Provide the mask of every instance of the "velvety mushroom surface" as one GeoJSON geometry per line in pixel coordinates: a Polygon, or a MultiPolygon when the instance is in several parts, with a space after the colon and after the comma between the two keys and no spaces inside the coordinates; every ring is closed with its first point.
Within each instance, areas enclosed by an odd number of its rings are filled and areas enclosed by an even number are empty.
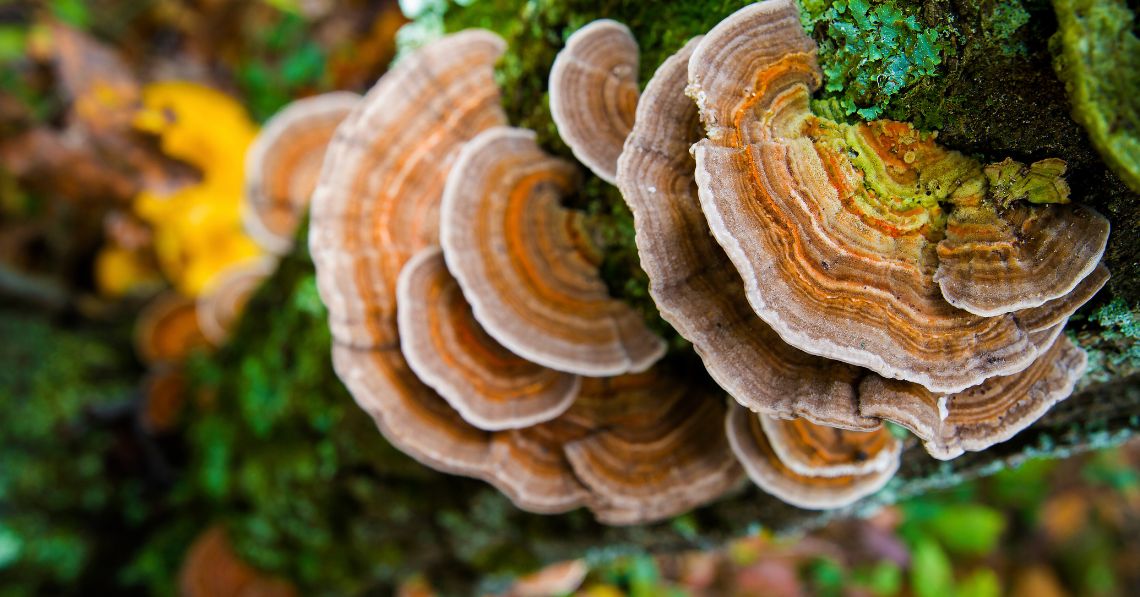
{"type": "Polygon", "coordinates": [[[258,134],[246,155],[245,184],[242,213],[245,230],[264,250],[282,255],[292,247],[294,235],[316,186],[326,149],[336,129],[361,98],[358,94],[347,92],[333,92],[294,101],[267,121],[258,134]]]}
{"type": "Polygon", "coordinates": [[[815,60],[816,45],[802,30],[796,5],[791,0],[770,0],[744,8],[720,23],[700,42],[688,64],[689,93],[697,104],[708,135],[693,148],[700,203],[712,231],[742,277],[750,305],[785,341],[808,352],[866,367],[885,376],[909,380],[941,392],[960,391],[993,376],[1016,373],[1030,365],[1040,351],[1010,311],[1044,303],[1068,293],[1100,261],[1108,226],[1093,210],[1030,205],[1018,195],[1016,203],[991,185],[978,162],[934,144],[934,136],[904,123],[885,121],[848,125],[812,115],[807,100],[822,78],[815,60]],[[984,318],[948,303],[938,281],[968,277],[980,271],[978,295],[1001,305],[1002,315],[984,318]],[[999,269],[980,244],[998,238],[1009,244],[1009,282],[1032,300],[1016,302],[994,295],[991,271],[999,269]],[[1073,250],[1048,256],[1047,262],[1067,261],[1056,275],[1037,277],[1030,272],[1053,247],[1080,238],[1073,250]],[[940,265],[940,253],[956,252],[964,256],[940,265]]]}
{"type": "Polygon", "coordinates": [[[901,453],[901,444],[884,428],[869,432],[863,432],[828,429],[803,421],[791,423],[771,420],[765,415],[757,415],[738,405],[729,408],[725,424],[730,445],[750,478],[765,491],[792,505],[808,509],[828,509],[848,505],[881,489],[893,476],[897,470],[901,453]],[[766,428],[774,429],[775,434],[768,434],[766,428]]]}
{"type": "Polygon", "coordinates": [[[740,277],[715,239],[710,234],[697,197],[690,146],[703,137],[696,105],[683,93],[687,80],[687,63],[699,39],[694,39],[662,64],[647,85],[638,107],[637,118],[618,164],[618,185],[633,214],[640,262],[650,281],[649,291],[662,315],[683,337],[692,342],[712,377],[741,404],[753,410],[784,417],[801,416],[818,423],[854,429],[876,428],[880,422],[859,415],[855,388],[861,374],[856,367],[802,352],[786,344],[749,306],[740,277]]]}
{"type": "Polygon", "coordinates": [[[546,154],[536,144],[533,131],[498,126],[483,133],[464,146],[445,187],[441,211],[441,241],[448,268],[458,281],[479,322],[491,336],[518,356],[553,369],[591,376],[614,375],[645,370],[665,353],[665,343],[648,329],[640,315],[628,305],[611,297],[598,271],[600,256],[589,238],[580,213],[562,208],[560,199],[576,190],[578,175],[574,165],[546,154]]]}
{"type": "Polygon", "coordinates": [[[434,248],[425,250],[411,259],[401,273],[398,283],[398,320],[403,354],[418,377],[437,390],[466,421],[482,429],[493,430],[524,427],[556,417],[568,408],[578,393],[580,377],[542,367],[511,353],[487,334],[475,319],[455,280],[447,270],[441,250],[434,248]]]}
{"type": "Polygon", "coordinates": [[[634,114],[638,101],[638,85],[639,47],[626,25],[607,19],[601,19],[588,24],[570,36],[564,49],[558,53],[552,67],[548,86],[551,114],[560,135],[578,159],[599,177],[614,184],[617,160],[634,120],[634,114]]]}

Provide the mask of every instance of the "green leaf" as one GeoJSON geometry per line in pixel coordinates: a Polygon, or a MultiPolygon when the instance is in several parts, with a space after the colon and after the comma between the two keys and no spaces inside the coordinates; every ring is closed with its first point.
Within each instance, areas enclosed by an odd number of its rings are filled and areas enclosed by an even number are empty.
{"type": "Polygon", "coordinates": [[[912,550],[911,575],[911,583],[916,597],[944,597],[953,593],[953,572],[949,558],[935,540],[924,536],[914,546],[912,550]]]}
{"type": "Polygon", "coordinates": [[[981,568],[974,571],[968,576],[960,581],[955,594],[959,597],[1001,597],[1002,592],[1001,581],[994,570],[987,568],[981,568]]]}
{"type": "Polygon", "coordinates": [[[993,552],[1006,526],[1005,517],[1001,512],[979,504],[945,505],[939,515],[928,522],[925,528],[941,542],[944,547],[952,553],[964,555],[983,555],[993,552]]]}

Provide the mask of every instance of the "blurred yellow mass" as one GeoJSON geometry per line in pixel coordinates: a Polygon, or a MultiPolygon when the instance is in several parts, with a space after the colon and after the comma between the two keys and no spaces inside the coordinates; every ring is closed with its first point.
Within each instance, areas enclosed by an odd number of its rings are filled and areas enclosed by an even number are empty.
{"type": "Polygon", "coordinates": [[[150,84],[143,89],[142,107],[133,122],[137,129],[158,135],[163,153],[196,167],[202,174],[201,182],[164,195],[145,190],[135,200],[134,211],[154,228],[156,253],[163,272],[181,293],[194,297],[206,289],[216,275],[228,268],[260,256],[261,252],[242,230],[240,211],[245,153],[257,132],[257,127],[236,100],[221,92],[195,83],[175,81],[150,84]]]}

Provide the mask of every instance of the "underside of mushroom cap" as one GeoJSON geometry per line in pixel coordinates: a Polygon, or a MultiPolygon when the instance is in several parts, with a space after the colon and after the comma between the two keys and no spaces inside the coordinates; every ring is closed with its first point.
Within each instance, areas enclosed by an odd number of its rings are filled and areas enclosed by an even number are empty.
{"type": "Polygon", "coordinates": [[[861,407],[865,415],[882,417],[902,424],[924,440],[927,451],[936,458],[946,460],[954,458],[967,451],[979,451],[1009,439],[1041,417],[1052,405],[1068,397],[1085,369],[1087,361],[1086,354],[1066,337],[1056,335],[1052,344],[1029,368],[1014,375],[989,378],[980,385],[949,395],[933,393],[917,384],[871,376],[865,379],[861,387],[861,407]]]}
{"type": "Polygon", "coordinates": [[[749,306],[739,274],[710,233],[697,197],[690,146],[702,137],[696,105],[684,95],[689,57],[699,41],[697,37],[664,62],[647,85],[640,101],[634,126],[618,164],[618,185],[634,216],[637,245],[642,267],[650,279],[649,291],[663,317],[696,348],[711,376],[737,401],[752,410],[784,417],[801,416],[818,423],[853,429],[877,428],[879,421],[859,415],[855,389],[861,373],[856,367],[802,352],[786,344],[749,306]]]}
{"type": "Polygon", "coordinates": [[[722,429],[725,400],[720,392],[667,373],[662,366],[644,373],[601,379],[585,378],[580,396],[564,417],[590,430],[587,434],[566,444],[566,454],[576,475],[594,494],[591,506],[600,521],[609,524],[636,524],[654,521],[682,513],[716,498],[738,483],[743,474],[732,456],[722,429]]]}
{"type": "Polygon", "coordinates": [[[488,335],[475,319],[456,282],[448,272],[440,248],[430,248],[420,252],[406,264],[400,275],[397,288],[398,318],[402,352],[419,378],[437,390],[466,421],[482,429],[493,430],[524,427],[556,417],[568,408],[578,392],[580,381],[578,376],[546,368],[514,355],[488,335]]]}
{"type": "Polygon", "coordinates": [[[316,186],[326,149],[336,129],[361,98],[358,94],[347,92],[332,92],[294,101],[267,121],[248,150],[245,165],[245,183],[242,212],[245,230],[263,249],[275,254],[284,254],[292,247],[294,235],[316,186]]]}
{"type": "Polygon", "coordinates": [[[610,295],[598,271],[598,257],[588,238],[579,213],[562,208],[559,200],[576,189],[577,171],[573,165],[545,154],[536,143],[533,131],[501,127],[485,131],[464,147],[448,180],[443,197],[441,242],[449,271],[455,276],[477,319],[491,336],[516,355],[550,368],[585,375],[598,376],[645,370],[665,353],[665,343],[648,329],[638,312],[610,295]]]}
{"type": "MultiPolygon", "coordinates": [[[[897,451],[884,468],[860,475],[820,476],[809,476],[796,473],[784,462],[773,448],[761,422],[762,415],[757,415],[738,405],[731,405],[725,421],[726,432],[733,451],[750,478],[763,490],[794,506],[807,509],[828,509],[846,506],[881,489],[894,476],[900,461],[897,451]]],[[[886,428],[868,433],[875,434],[887,434],[886,428]]],[[[856,434],[863,432],[849,431],[840,431],[837,433],[856,434]]]]}
{"type": "Polygon", "coordinates": [[[471,30],[447,36],[410,54],[379,80],[341,124],[329,146],[317,189],[313,196],[310,244],[321,296],[329,310],[329,323],[335,341],[359,347],[390,346],[397,342],[395,289],[398,274],[405,262],[421,249],[438,244],[440,203],[444,182],[463,144],[482,131],[506,122],[492,68],[506,47],[502,39],[487,31],[471,30]]]}
{"type": "MultiPolygon", "coordinates": [[[[933,136],[904,123],[883,121],[848,126],[812,115],[807,101],[820,80],[813,41],[803,33],[796,5],[789,0],[770,0],[741,9],[707,34],[689,60],[689,93],[697,102],[708,136],[694,147],[698,195],[709,226],[742,277],[750,305],[785,341],[807,352],[866,367],[887,377],[911,380],[939,392],[956,392],[996,375],[1010,375],[1027,367],[1039,353],[1029,334],[1011,314],[982,318],[948,304],[934,278],[938,265],[938,245],[947,229],[943,203],[953,211],[993,204],[981,166],[973,160],[935,145],[933,136]]],[[[1082,255],[1073,271],[1089,273],[1097,260],[1082,255]]],[[[1030,209],[1057,210],[1053,205],[1030,209]]]]}
{"type": "Polygon", "coordinates": [[[638,99],[638,83],[639,48],[636,41],[626,26],[613,20],[601,19],[587,24],[569,37],[565,48],[558,53],[552,66],[549,81],[549,92],[551,115],[560,135],[578,159],[599,177],[613,185],[615,179],[616,163],[626,137],[632,127],[638,99]]]}

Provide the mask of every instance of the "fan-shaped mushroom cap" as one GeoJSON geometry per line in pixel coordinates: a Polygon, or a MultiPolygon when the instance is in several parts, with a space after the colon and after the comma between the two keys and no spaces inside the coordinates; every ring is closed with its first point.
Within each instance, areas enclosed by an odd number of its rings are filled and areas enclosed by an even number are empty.
{"type": "Polygon", "coordinates": [[[579,559],[560,562],[549,565],[536,572],[525,576],[516,580],[507,594],[511,597],[547,597],[551,595],[564,595],[571,594],[579,589],[585,580],[590,569],[585,560],[579,559]]]}
{"type": "Polygon", "coordinates": [[[360,100],[360,95],[348,92],[333,92],[294,101],[267,121],[247,151],[245,166],[245,187],[242,213],[245,230],[264,250],[277,254],[284,254],[292,247],[294,235],[315,188],[325,153],[337,127],[360,100]]]}
{"type": "Polygon", "coordinates": [[[717,497],[735,485],[741,477],[741,470],[733,460],[721,426],[725,403],[720,392],[699,386],[657,368],[645,373],[608,378],[584,378],[581,394],[565,416],[592,431],[566,444],[566,454],[576,475],[595,495],[591,506],[599,520],[608,524],[637,524],[676,515],[717,497]]]}
{"type": "Polygon", "coordinates": [[[637,117],[618,164],[618,185],[633,214],[641,266],[650,279],[649,291],[663,317],[694,346],[713,378],[740,403],[752,410],[784,417],[801,416],[819,423],[854,429],[878,427],[879,421],[859,416],[855,388],[861,373],[853,366],[805,353],[786,344],[749,306],[740,276],[710,233],[698,200],[690,146],[702,137],[697,107],[684,95],[689,57],[699,41],[697,37],[664,62],[647,85],[638,106],[637,117]]]}
{"type": "Polygon", "coordinates": [[[636,40],[625,25],[609,19],[601,19],[584,26],[569,37],[565,47],[555,58],[549,78],[549,94],[551,114],[560,135],[578,159],[599,177],[614,184],[617,160],[625,140],[634,122],[634,114],[638,101],[638,82],[639,50],[636,40]]]}
{"type": "MultiPolygon", "coordinates": [[[[733,451],[749,476],[761,489],[792,505],[808,509],[826,509],[846,506],[881,489],[893,476],[899,465],[900,447],[886,428],[868,432],[833,430],[835,435],[829,438],[826,432],[811,432],[812,440],[824,439],[819,445],[829,445],[833,450],[825,454],[814,452],[816,441],[810,444],[794,441],[799,434],[781,434],[770,438],[765,432],[764,415],[755,414],[738,405],[731,405],[725,422],[728,439],[733,451]],[[773,447],[773,442],[784,442],[781,453],[796,454],[796,467],[807,467],[819,463],[826,464],[817,470],[829,472],[845,469],[841,460],[847,456],[857,461],[860,455],[859,446],[876,449],[889,455],[878,462],[879,467],[865,473],[834,476],[799,474],[790,467],[773,447]]],[[[802,421],[798,424],[801,430],[811,428],[813,424],[802,421]]]]}
{"type": "Polygon", "coordinates": [[[979,163],[935,145],[932,136],[903,123],[884,121],[849,126],[811,115],[808,102],[821,77],[815,58],[816,46],[803,32],[794,1],[770,0],[745,7],[720,23],[702,40],[689,61],[689,93],[697,102],[708,136],[694,147],[699,198],[710,227],[741,275],[751,307],[789,343],[808,352],[866,367],[888,377],[906,379],[940,392],[959,391],[992,376],[1012,374],[1028,366],[1038,352],[1012,315],[984,318],[956,308],[947,303],[933,277],[938,265],[937,245],[946,221],[939,202],[968,207],[994,201],[979,163]]]}
{"type": "Polygon", "coordinates": [[[423,464],[440,471],[480,478],[484,478],[490,447],[491,435],[468,424],[440,397],[413,374],[397,347],[373,350],[355,348],[341,344],[333,344],[333,362],[335,370],[361,408],[371,415],[381,432],[394,446],[423,464]]]}
{"type": "Polygon", "coordinates": [[[406,264],[400,275],[397,288],[398,318],[402,352],[419,378],[437,390],[464,419],[479,428],[490,430],[524,427],[554,418],[566,410],[577,395],[580,383],[580,377],[539,366],[514,355],[488,335],[474,318],[455,280],[447,270],[441,251],[437,247],[421,251],[406,264]]]}
{"type": "Polygon", "coordinates": [[[489,127],[506,124],[492,67],[505,48],[504,41],[490,32],[474,30],[447,36],[414,52],[383,76],[343,121],[328,149],[318,186],[313,197],[310,245],[322,298],[329,309],[330,328],[336,341],[360,347],[393,346],[397,339],[395,285],[404,263],[418,250],[438,244],[440,200],[444,182],[462,144],[489,127]]]}
{"type": "Polygon", "coordinates": [[[182,597],[291,597],[298,594],[296,589],[286,581],[258,571],[239,559],[232,546],[225,529],[220,526],[212,526],[197,537],[184,557],[179,575],[179,592],[182,597]]]}
{"type": "Polygon", "coordinates": [[[1013,201],[1021,199],[1034,203],[1048,202],[1057,203],[1068,202],[1068,187],[1060,177],[1066,166],[1059,160],[1043,160],[1028,167],[1008,159],[985,168],[992,194],[999,203],[957,207],[950,215],[944,240],[938,244],[939,265],[934,277],[948,303],[978,315],[992,316],[1040,305],[1069,293],[1096,267],[1105,249],[1109,231],[1109,222],[1093,210],[1077,205],[1052,205],[1048,207],[1032,207],[1023,204],[1009,205],[1013,201]]]}
{"type": "Polygon", "coordinates": [[[545,154],[536,144],[533,132],[499,126],[481,134],[464,147],[448,180],[443,197],[441,242],[448,268],[458,281],[477,319],[491,336],[516,355],[553,369],[591,376],[611,375],[644,370],[665,353],[665,343],[648,329],[638,312],[610,295],[598,271],[598,258],[581,225],[580,213],[562,208],[559,199],[573,191],[578,181],[575,166],[545,154]]]}
{"type": "Polygon", "coordinates": [[[916,384],[870,376],[863,383],[864,398],[861,405],[865,414],[890,419],[904,425],[925,441],[925,447],[932,456],[945,460],[960,456],[965,450],[978,451],[1007,440],[1034,422],[1054,404],[1070,395],[1076,382],[1084,372],[1087,361],[1086,354],[1065,336],[1061,336],[1027,369],[1014,375],[989,378],[982,384],[954,394],[936,394],[916,384]]]}
{"type": "Polygon", "coordinates": [[[196,307],[198,320],[202,333],[212,345],[219,346],[226,341],[234,325],[238,322],[247,302],[253,293],[276,269],[277,261],[272,258],[262,258],[253,261],[237,265],[224,272],[213,280],[204,294],[199,296],[196,307]]]}
{"type": "Polygon", "coordinates": [[[134,338],[136,352],[143,361],[150,365],[183,361],[193,349],[209,346],[198,323],[195,301],[171,291],[159,295],[153,299],[142,309],[135,323],[134,338]]]}
{"type": "Polygon", "coordinates": [[[1074,289],[1065,295],[1047,302],[1039,306],[1021,310],[1014,313],[1021,327],[1030,333],[1031,339],[1039,349],[1044,350],[1052,344],[1052,340],[1042,345],[1035,336],[1043,331],[1063,327],[1071,315],[1098,292],[1110,278],[1109,270],[1102,264],[1096,266],[1091,273],[1082,279],[1074,289]]]}
{"type": "Polygon", "coordinates": [[[782,463],[793,472],[800,475],[833,477],[852,475],[865,475],[895,467],[901,453],[901,444],[885,427],[869,432],[854,432],[823,425],[817,425],[803,419],[779,419],[762,414],[758,416],[770,445],[782,463]]]}
{"type": "Polygon", "coordinates": [[[565,455],[565,444],[570,439],[584,435],[589,430],[565,421],[555,421],[526,428],[496,433],[492,444],[487,479],[520,507],[532,512],[549,513],[565,512],[588,504],[592,501],[590,492],[575,475],[565,455]]]}

